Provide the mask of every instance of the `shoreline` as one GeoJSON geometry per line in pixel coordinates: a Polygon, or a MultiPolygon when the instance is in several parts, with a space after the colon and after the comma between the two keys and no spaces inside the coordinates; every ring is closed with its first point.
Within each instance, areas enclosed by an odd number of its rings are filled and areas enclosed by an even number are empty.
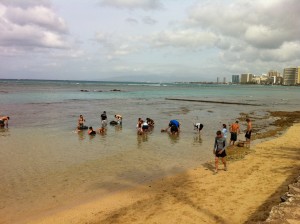
{"type": "Polygon", "coordinates": [[[190,99],[174,98],[164,98],[167,100],[180,101],[195,102],[206,103],[223,104],[241,105],[254,106],[264,106],[260,104],[243,103],[239,102],[223,101],[206,100],[190,99]]]}
{"type": "Polygon", "coordinates": [[[101,223],[199,223],[203,222],[210,223],[248,223],[266,220],[272,207],[280,203],[280,196],[286,192],[287,186],[299,175],[300,161],[297,146],[300,142],[296,137],[300,130],[300,122],[292,126],[281,136],[251,146],[251,153],[242,159],[233,162],[229,161],[229,171],[225,172],[222,165],[219,166],[220,171],[217,175],[213,175],[214,163],[208,162],[196,168],[177,175],[160,179],[135,188],[115,193],[104,198],[94,200],[75,207],[66,209],[50,215],[26,222],[29,223],[101,223]]]}

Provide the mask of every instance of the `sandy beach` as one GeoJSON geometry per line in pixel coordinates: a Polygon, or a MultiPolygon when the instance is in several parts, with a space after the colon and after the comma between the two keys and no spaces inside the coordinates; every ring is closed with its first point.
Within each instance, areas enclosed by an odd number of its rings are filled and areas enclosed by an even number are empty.
{"type": "Polygon", "coordinates": [[[299,146],[300,142],[298,135],[300,131],[300,124],[298,123],[289,128],[283,135],[277,138],[251,146],[250,152],[244,159],[237,161],[228,161],[229,170],[224,172],[222,164],[217,175],[213,175],[213,162],[209,162],[197,168],[178,175],[154,181],[142,186],[117,193],[72,207],[49,213],[31,220],[27,223],[154,223],[249,223],[263,221],[267,218],[272,207],[280,203],[280,196],[287,191],[287,185],[293,181],[299,174],[300,162],[299,146]]]}

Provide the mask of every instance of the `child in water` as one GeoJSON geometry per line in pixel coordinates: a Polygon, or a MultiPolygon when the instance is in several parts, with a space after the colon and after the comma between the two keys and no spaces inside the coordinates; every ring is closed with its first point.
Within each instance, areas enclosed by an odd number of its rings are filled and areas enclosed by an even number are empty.
{"type": "Polygon", "coordinates": [[[89,126],[88,134],[91,135],[95,135],[96,133],[91,126],[90,128],[89,126]]]}

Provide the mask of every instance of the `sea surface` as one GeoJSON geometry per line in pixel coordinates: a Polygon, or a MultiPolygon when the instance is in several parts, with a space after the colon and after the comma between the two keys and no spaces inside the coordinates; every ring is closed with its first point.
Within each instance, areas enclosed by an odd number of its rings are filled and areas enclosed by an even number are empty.
{"type": "MultiPolygon", "coordinates": [[[[215,132],[221,128],[223,123],[230,124],[238,118],[240,113],[254,113],[279,110],[290,111],[299,110],[299,87],[244,85],[212,85],[181,83],[144,83],[122,82],[66,81],[26,80],[0,80],[0,116],[10,116],[9,127],[0,130],[0,223],[13,223],[32,216],[69,207],[94,198],[100,198],[118,191],[197,167],[206,162],[213,160],[212,150],[215,132]],[[103,111],[107,111],[108,121],[114,120],[114,114],[123,115],[123,126],[108,126],[107,133],[90,137],[86,131],[78,133],[75,130],[80,113],[85,117],[86,125],[96,129],[100,127],[100,116],[103,111]],[[139,117],[143,119],[150,117],[156,122],[153,132],[141,136],[136,134],[136,124],[139,117]],[[181,132],[179,136],[172,136],[159,130],[167,127],[170,119],[177,119],[181,124],[181,132]],[[226,104],[203,102],[174,101],[167,98],[230,102],[235,104],[226,104]],[[195,122],[204,123],[204,128],[200,135],[192,128],[195,122]],[[247,103],[255,105],[238,105],[247,103]]],[[[246,124],[241,124],[243,130],[246,124]]],[[[243,134],[240,139],[244,140],[243,134]]]]}

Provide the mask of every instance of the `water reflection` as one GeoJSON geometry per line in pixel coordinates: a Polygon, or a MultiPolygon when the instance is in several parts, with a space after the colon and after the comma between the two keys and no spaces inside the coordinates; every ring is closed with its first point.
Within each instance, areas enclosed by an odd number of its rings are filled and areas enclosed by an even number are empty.
{"type": "Polygon", "coordinates": [[[10,135],[9,130],[9,128],[2,128],[1,126],[0,131],[0,136],[9,136],[10,135]]]}
{"type": "Polygon", "coordinates": [[[195,134],[193,140],[194,138],[194,144],[202,144],[202,141],[201,134],[195,134]]]}
{"type": "Polygon", "coordinates": [[[115,128],[116,133],[117,132],[121,132],[122,130],[122,125],[116,125],[115,128]]]}
{"type": "Polygon", "coordinates": [[[140,134],[137,134],[137,144],[138,148],[141,148],[143,142],[147,142],[148,140],[148,134],[150,133],[144,133],[140,134]]]}
{"type": "Polygon", "coordinates": [[[79,131],[77,132],[78,136],[78,139],[81,141],[85,139],[85,132],[83,131],[79,131]]]}
{"type": "Polygon", "coordinates": [[[173,134],[170,132],[168,132],[168,134],[171,144],[173,144],[178,143],[180,138],[179,133],[175,134],[173,134]]]}
{"type": "Polygon", "coordinates": [[[96,135],[97,134],[90,134],[89,137],[90,140],[94,139],[96,135]]]}

